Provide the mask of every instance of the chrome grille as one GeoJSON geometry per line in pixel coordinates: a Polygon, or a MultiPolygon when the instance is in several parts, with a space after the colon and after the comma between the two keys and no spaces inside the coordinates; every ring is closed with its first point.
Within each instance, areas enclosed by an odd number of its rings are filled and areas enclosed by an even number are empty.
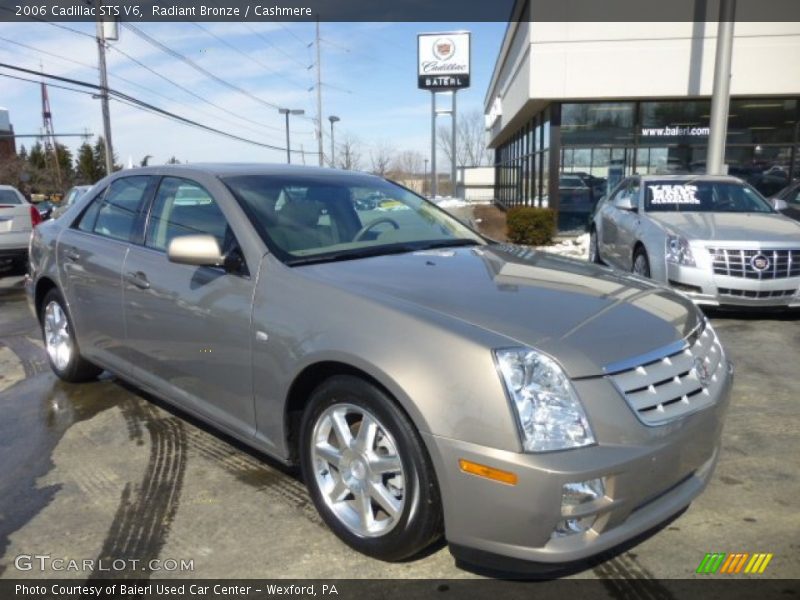
{"type": "Polygon", "coordinates": [[[713,270],[715,274],[761,280],[766,279],[775,279],[800,276],[800,249],[748,249],[708,248],[713,262],[713,270]],[[760,255],[764,257],[769,261],[768,266],[762,270],[757,269],[752,265],[753,258],[760,255]]]}
{"type": "Polygon", "coordinates": [[[718,288],[719,294],[728,296],[746,298],[764,299],[765,298],[785,298],[793,296],[796,290],[794,289],[765,291],[718,288]]]}
{"type": "Polygon", "coordinates": [[[607,376],[621,393],[641,421],[647,425],[660,425],[710,406],[716,397],[715,391],[721,385],[724,366],[723,351],[716,335],[711,327],[704,327],[702,331],[686,341],[682,348],[667,350],[664,355],[654,359],[649,359],[636,367],[611,373],[607,376]],[[703,362],[708,376],[704,386],[697,374],[697,362],[703,362]]]}

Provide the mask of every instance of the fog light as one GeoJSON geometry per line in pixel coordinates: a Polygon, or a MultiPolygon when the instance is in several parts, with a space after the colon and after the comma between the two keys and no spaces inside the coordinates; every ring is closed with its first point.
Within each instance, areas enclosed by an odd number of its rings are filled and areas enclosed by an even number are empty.
{"type": "Polygon", "coordinates": [[[562,537],[586,532],[592,527],[597,517],[593,515],[591,516],[572,519],[566,519],[558,524],[553,532],[552,537],[562,537]]]}
{"type": "Polygon", "coordinates": [[[605,496],[605,490],[602,478],[597,478],[581,482],[576,482],[564,484],[562,490],[562,512],[564,508],[572,508],[592,502],[605,496]]]}

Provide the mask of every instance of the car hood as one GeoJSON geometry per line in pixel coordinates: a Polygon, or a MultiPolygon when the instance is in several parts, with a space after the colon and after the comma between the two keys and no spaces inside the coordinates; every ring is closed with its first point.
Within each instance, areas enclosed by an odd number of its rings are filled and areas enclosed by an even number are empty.
{"type": "Polygon", "coordinates": [[[761,242],[797,242],[800,235],[800,225],[780,214],[756,213],[721,213],[679,212],[666,212],[648,213],[649,217],[669,230],[690,240],[761,242]]]}
{"type": "Polygon", "coordinates": [[[527,345],[548,353],[559,361],[573,378],[601,375],[605,366],[656,350],[686,337],[699,323],[702,317],[689,299],[645,280],[580,261],[509,245],[484,246],[410,253],[296,267],[303,274],[362,297],[368,297],[400,309],[408,303],[499,335],[498,346],[527,345]]]}

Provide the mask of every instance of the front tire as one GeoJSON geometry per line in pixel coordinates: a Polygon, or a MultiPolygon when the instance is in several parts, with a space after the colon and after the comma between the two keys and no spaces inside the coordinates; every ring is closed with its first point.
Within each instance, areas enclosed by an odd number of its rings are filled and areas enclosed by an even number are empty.
{"type": "Polygon", "coordinates": [[[636,249],[634,253],[632,269],[633,273],[642,277],[649,278],[651,277],[649,259],[646,250],[641,246],[636,249]]]}
{"type": "Polygon", "coordinates": [[[41,306],[40,315],[43,338],[50,365],[55,374],[62,380],[73,383],[85,382],[96,378],[103,370],[82,357],[74,333],[74,328],[68,314],[65,303],[61,295],[56,289],[52,289],[46,294],[41,306]]]}
{"type": "Polygon", "coordinates": [[[303,416],[300,439],[303,476],[313,501],[322,518],[340,539],[363,554],[386,561],[399,561],[417,554],[438,538],[442,531],[441,501],[431,461],[415,428],[408,418],[382,390],[360,378],[342,374],[328,379],[314,391],[303,416]]]}

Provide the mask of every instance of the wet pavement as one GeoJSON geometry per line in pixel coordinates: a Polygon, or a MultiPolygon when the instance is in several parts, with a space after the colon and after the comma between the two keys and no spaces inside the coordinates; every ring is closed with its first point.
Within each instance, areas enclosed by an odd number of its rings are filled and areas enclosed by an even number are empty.
{"type": "MultiPolygon", "coordinates": [[[[49,370],[35,321],[27,310],[20,278],[2,278],[0,288],[0,578],[113,576],[118,577],[189,577],[446,578],[477,577],[475,573],[457,568],[444,544],[415,561],[390,565],[363,557],[340,543],[322,524],[299,478],[261,455],[110,376],[88,384],[74,385],[61,382],[49,370]],[[49,555],[54,558],[141,561],[113,573],[18,570],[14,559],[21,555],[49,555]],[[193,571],[141,569],[151,560],[193,560],[193,571]]],[[[717,314],[711,318],[736,368],[736,382],[719,467],[707,491],[679,518],[631,548],[571,574],[575,577],[636,579],[635,588],[663,597],[657,578],[691,578],[706,552],[767,552],[775,554],[763,577],[800,578],[800,462],[798,357],[800,353],[800,317],[717,314]]]]}

